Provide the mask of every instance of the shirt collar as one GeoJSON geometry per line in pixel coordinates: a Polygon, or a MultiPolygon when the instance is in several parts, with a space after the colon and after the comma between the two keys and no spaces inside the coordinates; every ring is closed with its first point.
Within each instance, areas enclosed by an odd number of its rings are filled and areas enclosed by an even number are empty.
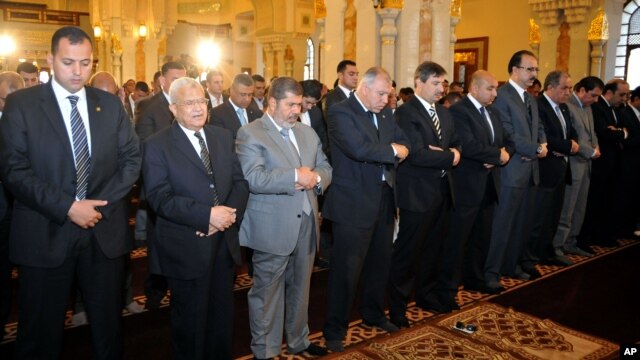
{"type": "Polygon", "coordinates": [[[558,108],[559,104],[555,103],[546,93],[543,93],[543,95],[549,102],[554,110],[554,112],[557,106],[558,108]]]}
{"type": "Polygon", "coordinates": [[[509,83],[517,90],[521,98],[524,100],[524,94],[527,90],[519,86],[516,82],[511,79],[509,79],[509,83]]]}
{"type": "Polygon", "coordinates": [[[468,99],[473,103],[476,109],[478,109],[482,107],[484,107],[485,106],[480,103],[479,103],[477,99],[474,98],[471,94],[467,94],[468,99]]]}
{"type": "Polygon", "coordinates": [[[346,95],[347,99],[352,91],[353,90],[350,90],[343,86],[339,84],[338,83],[338,87],[343,91],[343,93],[346,95]]]}
{"type": "Polygon", "coordinates": [[[68,102],[67,97],[71,95],[79,96],[79,102],[86,101],[86,91],[84,87],[83,87],[78,91],[76,93],[72,93],[68,91],[59,84],[55,79],[53,76],[51,80],[53,90],[56,98],[59,103],[64,100],[68,102]]]}
{"type": "Polygon", "coordinates": [[[415,96],[423,105],[427,111],[431,109],[434,109],[435,112],[435,105],[433,105],[429,103],[418,95],[416,94],[415,96]]]}

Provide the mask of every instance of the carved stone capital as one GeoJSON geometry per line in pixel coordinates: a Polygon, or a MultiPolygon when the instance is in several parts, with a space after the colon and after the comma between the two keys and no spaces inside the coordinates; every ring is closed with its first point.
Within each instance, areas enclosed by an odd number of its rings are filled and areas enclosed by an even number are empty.
{"type": "Polygon", "coordinates": [[[592,0],[528,0],[528,2],[534,12],[539,16],[541,24],[549,26],[557,25],[560,21],[561,16],[563,13],[565,17],[565,21],[571,24],[578,24],[586,20],[586,15],[592,4],[592,0]]]}

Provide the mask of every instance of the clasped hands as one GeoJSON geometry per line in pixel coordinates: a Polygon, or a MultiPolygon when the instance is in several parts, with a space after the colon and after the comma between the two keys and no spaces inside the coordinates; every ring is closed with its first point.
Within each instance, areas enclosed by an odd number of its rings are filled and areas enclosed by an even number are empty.
{"type": "MultiPolygon", "coordinates": [[[[454,154],[454,157],[452,165],[456,167],[459,162],[461,157],[461,155],[458,149],[454,148],[449,148],[448,150],[454,154]]],[[[440,147],[429,145],[429,149],[435,151],[442,151],[444,150],[440,147]]]]}
{"type": "Polygon", "coordinates": [[[207,234],[196,230],[196,235],[202,237],[206,236],[210,236],[214,234],[219,231],[223,231],[233,225],[236,221],[236,209],[221,205],[219,205],[211,208],[209,224],[209,229],[207,234]]]}
{"type": "MultiPolygon", "coordinates": [[[[504,165],[510,160],[510,156],[505,147],[501,147],[500,150],[500,154],[499,165],[504,165]]],[[[490,169],[496,166],[494,164],[484,163],[483,165],[486,169],[490,169]]]]}
{"type": "Polygon", "coordinates": [[[310,190],[314,188],[318,183],[318,178],[319,174],[310,168],[306,166],[302,166],[296,169],[297,177],[297,181],[295,184],[295,190],[310,190]]]}
{"type": "Polygon", "coordinates": [[[108,205],[108,202],[104,200],[96,200],[86,199],[84,200],[77,200],[72,203],[67,215],[72,222],[84,229],[93,228],[103,217],[102,213],[99,211],[99,207],[108,205]]]}

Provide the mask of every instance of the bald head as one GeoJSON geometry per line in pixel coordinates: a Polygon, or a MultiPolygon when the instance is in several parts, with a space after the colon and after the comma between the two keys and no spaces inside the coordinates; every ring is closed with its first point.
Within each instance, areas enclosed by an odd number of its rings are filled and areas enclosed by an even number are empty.
{"type": "Polygon", "coordinates": [[[117,95],[118,91],[118,86],[116,81],[114,77],[108,72],[104,71],[100,71],[95,74],[90,78],[89,82],[89,86],[108,92],[112,94],[117,95]]]}
{"type": "Polygon", "coordinates": [[[0,72],[0,112],[4,110],[6,98],[9,94],[17,90],[24,88],[25,84],[22,76],[15,72],[11,71],[0,72]]]}
{"type": "Polygon", "coordinates": [[[491,104],[497,95],[497,89],[498,83],[494,76],[486,70],[478,70],[472,74],[469,89],[469,94],[484,106],[487,106],[491,104]]]}

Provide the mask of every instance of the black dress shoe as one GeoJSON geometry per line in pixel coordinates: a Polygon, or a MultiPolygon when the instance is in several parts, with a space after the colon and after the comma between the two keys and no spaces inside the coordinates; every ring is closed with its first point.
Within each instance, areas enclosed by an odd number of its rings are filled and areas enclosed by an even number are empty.
{"type": "Polygon", "coordinates": [[[326,346],[328,350],[332,352],[344,352],[345,350],[341,340],[327,340],[326,342],[326,346]]]}
{"type": "Polygon", "coordinates": [[[370,327],[376,327],[381,329],[389,333],[394,333],[400,330],[399,329],[399,328],[388,320],[385,320],[384,322],[377,324],[369,323],[365,321],[363,321],[364,324],[370,327]]]}
{"type": "Polygon", "coordinates": [[[434,301],[416,301],[416,306],[417,306],[423,310],[431,312],[438,314],[442,314],[451,312],[451,310],[447,307],[438,302],[434,301]]]}
{"type": "Polygon", "coordinates": [[[541,273],[535,268],[535,265],[522,265],[522,270],[527,274],[530,276],[530,280],[533,280],[541,277],[541,273]]]}
{"type": "Polygon", "coordinates": [[[407,318],[403,316],[404,317],[393,318],[392,317],[390,321],[399,328],[409,328],[410,326],[407,318]]]}
{"type": "Polygon", "coordinates": [[[456,301],[452,298],[448,297],[441,297],[439,300],[441,304],[445,307],[450,311],[459,310],[460,308],[456,301]]]}
{"type": "Polygon", "coordinates": [[[317,345],[313,343],[310,343],[308,347],[305,350],[295,353],[295,355],[301,355],[305,353],[309,355],[316,356],[323,356],[328,354],[328,350],[325,348],[317,345]]]}

